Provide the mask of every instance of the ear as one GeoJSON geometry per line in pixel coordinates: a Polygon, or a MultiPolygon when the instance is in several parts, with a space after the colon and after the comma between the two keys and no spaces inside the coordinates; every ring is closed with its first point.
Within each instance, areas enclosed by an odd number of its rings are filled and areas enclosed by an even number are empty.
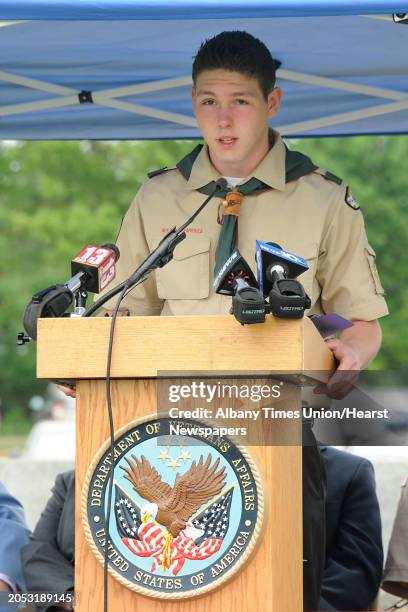
{"type": "Polygon", "coordinates": [[[192,105],[194,113],[195,113],[196,109],[197,99],[197,91],[195,86],[193,84],[191,92],[192,100],[192,105]]]}
{"type": "Polygon", "coordinates": [[[279,111],[283,93],[281,88],[275,87],[268,95],[268,114],[269,118],[273,117],[279,111]]]}

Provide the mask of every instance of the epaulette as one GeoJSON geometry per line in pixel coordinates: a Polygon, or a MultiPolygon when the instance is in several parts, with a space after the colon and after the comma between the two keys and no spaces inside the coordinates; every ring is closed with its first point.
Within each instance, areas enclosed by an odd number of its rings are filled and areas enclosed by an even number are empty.
{"type": "Polygon", "coordinates": [[[354,210],[360,210],[360,207],[351,190],[349,186],[345,185],[341,178],[340,178],[328,171],[321,168],[318,168],[314,171],[319,174],[324,178],[341,186],[345,186],[346,188],[345,193],[344,200],[347,205],[354,210]]]}
{"type": "Polygon", "coordinates": [[[150,179],[163,173],[176,169],[175,167],[170,167],[165,166],[165,167],[155,170],[151,171],[147,173],[148,178],[150,179]]]}
{"type": "Polygon", "coordinates": [[[321,168],[318,168],[314,171],[319,174],[324,178],[339,185],[343,185],[343,181],[341,178],[326,170],[321,168]]]}

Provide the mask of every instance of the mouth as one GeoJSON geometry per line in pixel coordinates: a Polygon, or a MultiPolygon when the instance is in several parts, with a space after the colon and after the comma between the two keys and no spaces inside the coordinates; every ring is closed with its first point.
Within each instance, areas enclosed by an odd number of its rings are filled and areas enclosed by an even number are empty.
{"type": "Polygon", "coordinates": [[[236,143],[238,142],[238,138],[232,137],[222,137],[217,139],[218,144],[223,148],[225,149],[229,149],[233,148],[236,143]]]}

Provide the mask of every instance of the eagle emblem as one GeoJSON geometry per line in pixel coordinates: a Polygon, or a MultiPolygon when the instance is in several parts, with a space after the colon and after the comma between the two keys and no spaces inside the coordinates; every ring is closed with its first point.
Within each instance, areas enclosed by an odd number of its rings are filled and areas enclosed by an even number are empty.
{"type": "MultiPolygon", "coordinates": [[[[149,503],[142,508],[141,515],[142,528],[138,530],[138,536],[147,533],[142,524],[150,523],[159,523],[167,530],[159,540],[162,550],[157,550],[157,545],[152,552],[153,556],[160,552],[161,562],[163,571],[172,566],[172,553],[177,546],[187,538],[194,540],[203,535],[203,531],[194,527],[189,520],[200,507],[222,491],[225,481],[225,467],[218,469],[220,461],[218,458],[211,467],[211,454],[206,459],[201,455],[198,462],[194,460],[188,471],[184,475],[177,474],[173,489],[169,484],[164,482],[158,472],[142,454],[140,461],[133,453],[130,459],[126,457],[127,466],[120,466],[125,473],[125,479],[129,481],[135,491],[149,503]],[[183,538],[178,538],[183,531],[183,538]]],[[[124,541],[137,555],[138,547],[129,546],[130,542],[124,541]]],[[[159,532],[156,524],[155,531],[159,532]]]]}
{"type": "Polygon", "coordinates": [[[143,455],[139,461],[132,453],[132,461],[125,457],[129,467],[120,466],[126,473],[125,477],[131,484],[134,490],[151,504],[145,510],[154,512],[153,518],[159,523],[164,526],[173,537],[177,537],[181,531],[187,527],[187,522],[194,512],[199,509],[202,505],[221,492],[225,481],[225,467],[217,471],[219,464],[219,458],[210,468],[211,460],[210,454],[204,464],[202,454],[198,462],[194,461],[188,471],[183,476],[177,475],[173,489],[167,483],[163,482],[158,472],[143,455]]]}

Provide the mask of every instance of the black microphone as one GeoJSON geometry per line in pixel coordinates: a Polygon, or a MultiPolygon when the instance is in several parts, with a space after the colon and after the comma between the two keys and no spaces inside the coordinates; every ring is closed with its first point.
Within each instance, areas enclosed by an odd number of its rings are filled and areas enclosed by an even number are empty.
{"type": "Polygon", "coordinates": [[[175,247],[186,238],[185,230],[215,195],[220,191],[224,191],[227,187],[227,180],[222,177],[214,183],[214,188],[204,202],[180,228],[173,227],[163,238],[158,245],[146,258],[129,278],[118,285],[106,293],[98,300],[85,312],[83,316],[90,316],[105,303],[116,295],[120,293],[124,288],[129,289],[144,279],[150,272],[167,264],[172,260],[175,247]]]}
{"type": "Polygon", "coordinates": [[[175,227],[166,234],[155,249],[145,260],[133,274],[127,279],[126,284],[129,288],[141,279],[148,272],[165,265],[173,259],[173,252],[175,247],[186,238],[186,234],[184,230],[189,226],[214,196],[217,192],[222,191],[227,188],[227,180],[221,177],[215,184],[213,190],[202,204],[184,224],[177,229],[175,227]]]}
{"type": "MultiPolygon", "coordinates": [[[[82,292],[86,295],[87,291],[98,293],[115,278],[115,262],[120,258],[120,252],[116,245],[108,243],[99,247],[88,245],[71,261],[71,269],[72,277],[62,285],[53,285],[35,293],[25,309],[23,317],[23,324],[28,336],[35,340],[37,336],[37,322],[39,318],[51,318],[62,317],[71,305],[75,296],[82,292]]],[[[21,334],[17,337],[21,339],[21,334]]]]}
{"type": "Polygon", "coordinates": [[[232,307],[231,312],[242,325],[265,322],[266,310],[266,305],[262,294],[258,288],[256,279],[251,269],[246,261],[237,249],[230,256],[223,265],[216,276],[213,285],[216,293],[232,296],[232,307]]]}
{"type": "Polygon", "coordinates": [[[311,302],[302,285],[295,278],[307,270],[309,266],[303,258],[284,250],[277,243],[264,243],[257,240],[256,247],[256,254],[258,277],[259,284],[264,296],[268,296],[270,312],[280,318],[300,318],[304,316],[304,311],[311,307],[311,302]]]}
{"type": "Polygon", "coordinates": [[[217,192],[226,190],[228,185],[227,181],[224,177],[220,177],[215,183],[213,189],[206,200],[203,203],[187,221],[179,228],[178,233],[183,232],[193,221],[197,216],[214,196],[217,192]]]}

